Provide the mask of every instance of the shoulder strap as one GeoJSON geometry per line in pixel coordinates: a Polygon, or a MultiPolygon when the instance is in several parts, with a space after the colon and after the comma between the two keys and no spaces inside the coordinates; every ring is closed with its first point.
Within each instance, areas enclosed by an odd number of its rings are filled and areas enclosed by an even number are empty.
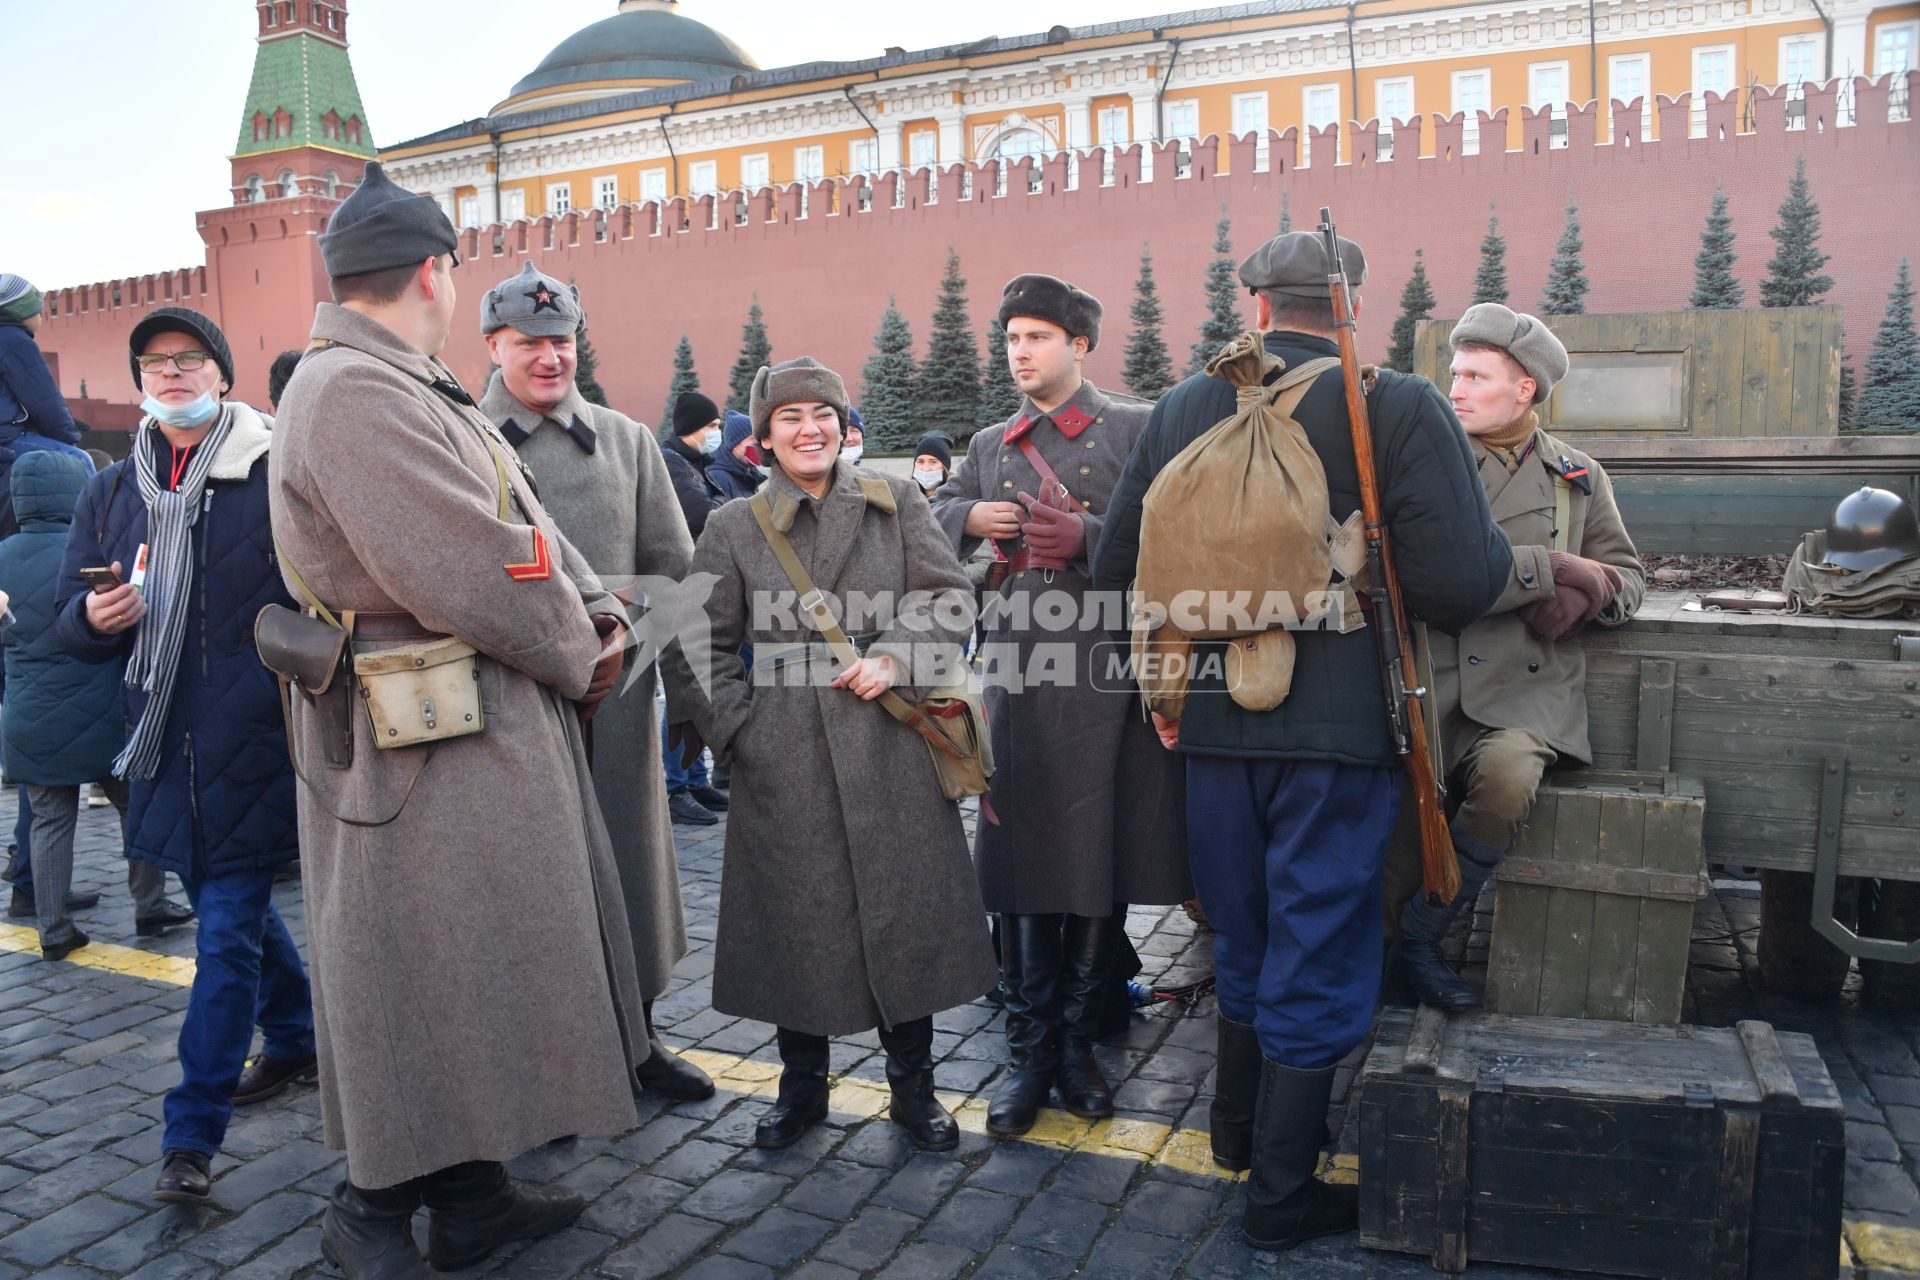
{"type": "Polygon", "coordinates": [[[1044,481],[1051,481],[1066,492],[1067,487],[1033,443],[1030,435],[1024,435],[1016,442],[1016,446],[1044,481]]]}
{"type": "MultiPolygon", "coordinates": [[[[749,499],[749,505],[765,539],[791,584],[800,594],[800,605],[843,665],[849,667],[860,661],[860,654],[826,604],[825,596],[817,587],[789,541],[773,522],[770,503],[762,490],[749,499]]],[[[885,710],[902,723],[915,730],[937,749],[957,759],[966,758],[957,746],[917,708],[889,689],[877,699],[885,710]]]]}
{"type": "Polygon", "coordinates": [[[1552,550],[1565,552],[1570,544],[1571,500],[1572,487],[1568,481],[1557,475],[1553,477],[1554,499],[1554,523],[1552,537],[1552,550]]]}
{"type": "Polygon", "coordinates": [[[353,612],[346,612],[344,625],[315,595],[286,555],[276,537],[273,542],[275,554],[298,593],[307,605],[321,620],[338,629],[351,631],[353,612]]]}
{"type": "Polygon", "coordinates": [[[1340,360],[1335,357],[1322,357],[1307,362],[1286,372],[1270,389],[1269,403],[1271,407],[1285,417],[1292,418],[1300,401],[1321,374],[1340,367],[1340,360]]]}

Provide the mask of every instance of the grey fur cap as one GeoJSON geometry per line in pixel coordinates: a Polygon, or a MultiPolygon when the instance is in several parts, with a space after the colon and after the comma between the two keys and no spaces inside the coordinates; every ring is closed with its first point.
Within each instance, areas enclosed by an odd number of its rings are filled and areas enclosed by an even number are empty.
{"type": "Polygon", "coordinates": [[[1471,343],[1491,345],[1508,353],[1537,382],[1534,403],[1543,403],[1557,384],[1567,375],[1570,362],[1566,347],[1538,317],[1513,311],[1498,303],[1487,302],[1474,305],[1468,309],[1452,331],[1449,342],[1454,350],[1471,343]]]}
{"type": "Polygon", "coordinates": [[[848,418],[848,397],[841,377],[812,358],[802,356],[770,366],[762,366],[756,375],[750,393],[750,416],[756,441],[763,442],[769,437],[772,415],[781,406],[798,402],[819,402],[831,405],[837,412],[844,431],[848,418]]]}

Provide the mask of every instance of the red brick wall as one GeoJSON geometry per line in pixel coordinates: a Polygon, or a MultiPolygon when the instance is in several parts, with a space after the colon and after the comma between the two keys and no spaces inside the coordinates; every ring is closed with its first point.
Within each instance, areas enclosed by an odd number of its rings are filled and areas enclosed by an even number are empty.
{"type": "MultiPolygon", "coordinates": [[[[707,230],[713,198],[533,220],[498,230],[464,233],[458,281],[461,317],[447,358],[476,393],[488,362],[476,325],[481,293],[531,259],[545,271],[580,283],[604,385],[616,406],[651,424],[659,418],[678,335],[690,334],[704,389],[723,395],[750,299],[761,300],[777,359],[808,353],[844,373],[854,394],[888,295],[895,295],[923,349],[948,246],[959,250],[977,329],[993,314],[1002,282],[1021,271],[1045,271],[1070,278],[1106,302],[1105,335],[1087,368],[1094,381],[1117,387],[1140,248],[1150,242],[1176,364],[1183,367],[1204,310],[1202,279],[1220,207],[1229,212],[1236,258],[1277,232],[1284,191],[1297,229],[1311,229],[1322,203],[1370,256],[1361,332],[1362,357],[1380,356],[1417,246],[1423,249],[1442,317],[1465,307],[1491,201],[1500,215],[1515,306],[1535,308],[1569,199],[1580,203],[1593,312],[1684,308],[1700,229],[1716,184],[1728,190],[1748,305],[1756,305],[1778,207],[1797,158],[1804,155],[1837,287],[1827,300],[1844,306],[1855,365],[1863,361],[1900,257],[1920,257],[1920,125],[1887,122],[1887,85],[1856,84],[1858,124],[1834,129],[1834,89],[1809,93],[1807,130],[1781,131],[1779,102],[1759,93],[1756,131],[1739,135],[1732,100],[1709,103],[1709,138],[1685,140],[1686,101],[1659,104],[1664,142],[1596,146],[1594,112],[1570,112],[1568,148],[1548,149],[1545,119],[1528,119],[1521,151],[1460,156],[1458,117],[1400,127],[1394,162],[1374,163],[1374,125],[1357,130],[1352,165],[1297,167],[1294,132],[1272,137],[1268,170],[1255,173],[1252,138],[1231,142],[1230,174],[1216,174],[1202,146],[1188,178],[1173,180],[1170,153],[1155,155],[1153,182],[1139,183],[1140,149],[1117,156],[1115,185],[1097,186],[1098,158],[1082,161],[1082,186],[1068,190],[1064,156],[1043,165],[1043,193],[1031,197],[1017,172],[996,200],[990,170],[977,173],[974,200],[960,201],[958,169],[941,176],[939,203],[926,204],[927,174],[882,179],[865,214],[850,187],[840,191],[847,212],[831,216],[832,182],[810,193],[811,216],[799,219],[800,189],[754,193],[747,227],[735,227],[728,196],[719,229],[707,230]],[[893,209],[894,182],[906,184],[906,207],[893,209]],[[655,235],[683,220],[693,229],[655,235]]],[[[223,247],[209,234],[209,262],[220,296],[190,304],[246,311],[227,327],[240,363],[240,395],[260,401],[272,352],[299,343],[316,297],[324,297],[310,223],[223,247]]],[[[123,338],[139,311],[71,316],[65,308],[42,331],[43,347],[61,352],[63,388],[71,395],[84,375],[94,396],[127,394],[123,338]],[[88,371],[117,365],[119,383],[88,371]]],[[[1312,141],[1314,155],[1334,154],[1332,130],[1312,141]]]]}

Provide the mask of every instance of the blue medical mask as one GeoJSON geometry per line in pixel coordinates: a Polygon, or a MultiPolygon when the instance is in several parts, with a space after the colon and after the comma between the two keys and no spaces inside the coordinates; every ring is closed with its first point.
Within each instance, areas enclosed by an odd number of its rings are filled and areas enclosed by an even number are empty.
{"type": "Polygon", "coordinates": [[[703,436],[700,447],[701,454],[710,456],[719,453],[723,440],[723,432],[721,428],[715,427],[708,430],[703,436]]]}
{"type": "Polygon", "coordinates": [[[218,412],[218,402],[210,392],[203,392],[197,399],[183,404],[166,404],[149,395],[144,399],[141,406],[144,413],[176,429],[190,429],[204,424],[218,412]]]}

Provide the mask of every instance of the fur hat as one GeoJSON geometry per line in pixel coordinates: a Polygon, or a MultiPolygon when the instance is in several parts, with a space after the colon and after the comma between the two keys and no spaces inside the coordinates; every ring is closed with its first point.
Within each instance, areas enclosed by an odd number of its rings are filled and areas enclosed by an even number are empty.
{"type": "Polygon", "coordinates": [[[579,288],[539,271],[529,259],[519,273],[498,284],[484,295],[481,304],[481,331],[484,336],[507,326],[532,337],[557,337],[574,335],[584,326],[585,318],[579,302],[579,288]]]}
{"type": "Polygon", "coordinates": [[[1486,302],[1469,307],[1451,333],[1450,344],[1455,351],[1468,344],[1483,344],[1503,350],[1515,360],[1536,383],[1533,403],[1544,403],[1556,384],[1566,376],[1570,362],[1566,347],[1539,318],[1514,311],[1498,303],[1486,302]]]}
{"type": "Polygon", "coordinates": [[[1011,279],[1005,286],[996,321],[1004,331],[1009,319],[1022,316],[1040,320],[1059,326],[1071,337],[1086,337],[1090,352],[1098,345],[1103,308],[1098,299],[1063,280],[1044,274],[1024,274],[1011,279]]]}
{"type": "Polygon", "coordinates": [[[217,365],[231,394],[236,382],[232,356],[228,342],[220,328],[207,316],[186,307],[161,307],[149,313],[135,325],[129,337],[130,367],[136,389],[144,388],[138,361],[148,341],[158,333],[177,332],[197,340],[217,365]]]}
{"type": "Polygon", "coordinates": [[[750,398],[750,415],[756,440],[764,443],[770,434],[772,415],[782,406],[799,402],[819,402],[833,406],[844,426],[849,420],[848,399],[841,376],[806,355],[770,366],[762,366],[754,378],[750,398]]]}

